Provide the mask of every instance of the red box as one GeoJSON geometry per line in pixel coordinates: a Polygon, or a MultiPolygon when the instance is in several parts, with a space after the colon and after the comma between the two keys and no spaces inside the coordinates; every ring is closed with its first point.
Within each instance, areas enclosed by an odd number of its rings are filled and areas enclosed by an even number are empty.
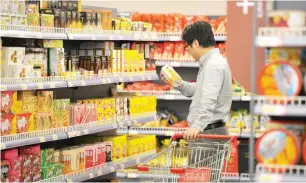
{"type": "Polygon", "coordinates": [[[105,163],[106,162],[106,158],[105,145],[104,143],[100,143],[102,144],[98,144],[97,147],[97,153],[96,151],[97,159],[97,163],[100,165],[105,163]]]}
{"type": "Polygon", "coordinates": [[[173,32],[182,32],[184,28],[183,17],[183,15],[179,14],[173,14],[173,22],[174,20],[173,25],[173,32]]]}
{"type": "Polygon", "coordinates": [[[154,43],[154,56],[155,60],[157,58],[162,58],[162,56],[164,48],[164,44],[162,43],[154,43]]]}
{"type": "Polygon", "coordinates": [[[182,58],[184,55],[184,46],[185,46],[184,42],[176,42],[175,44],[173,57],[176,58],[182,58]]]}
{"type": "Polygon", "coordinates": [[[162,58],[173,58],[174,50],[174,42],[165,42],[164,44],[164,48],[162,58]]]}
{"type": "MultiPolygon", "coordinates": [[[[229,151],[230,155],[230,159],[227,161],[227,165],[226,170],[224,166],[223,171],[223,172],[230,173],[238,173],[238,141],[236,136],[234,137],[230,140],[230,153],[229,151]]],[[[226,164],[226,160],[224,160],[224,164],[226,164]]]]}
{"type": "Polygon", "coordinates": [[[18,156],[18,149],[16,148],[17,149],[13,149],[2,151],[1,154],[1,158],[2,160],[12,158],[18,156]]]}
{"type": "Polygon", "coordinates": [[[31,173],[33,183],[34,182],[36,182],[42,180],[41,172],[41,168],[39,165],[38,167],[34,167],[31,173]]]}
{"type": "Polygon", "coordinates": [[[22,179],[22,177],[20,173],[18,174],[9,174],[8,177],[9,182],[23,182],[22,179]]]}
{"type": "Polygon", "coordinates": [[[34,145],[36,146],[31,146],[21,147],[20,150],[20,154],[25,154],[29,155],[28,154],[32,155],[36,155],[40,154],[41,150],[40,149],[40,145],[34,145]]]}
{"type": "Polygon", "coordinates": [[[152,28],[153,32],[164,32],[164,23],[165,15],[163,14],[152,14],[152,28]]]}
{"type": "Polygon", "coordinates": [[[174,18],[173,14],[167,14],[164,22],[164,32],[174,32],[174,18]]]}
{"type": "Polygon", "coordinates": [[[152,15],[150,14],[142,14],[141,17],[142,21],[148,23],[152,23],[152,15]]]}
{"type": "Polygon", "coordinates": [[[6,160],[9,162],[10,166],[9,174],[16,175],[21,174],[21,170],[22,166],[21,165],[22,161],[22,157],[20,156],[15,156],[17,157],[13,157],[6,160]]]}
{"type": "Polygon", "coordinates": [[[29,174],[31,172],[33,165],[32,167],[32,163],[33,155],[21,155],[22,159],[21,167],[22,169],[22,174],[24,178],[25,174],[29,174]]]}

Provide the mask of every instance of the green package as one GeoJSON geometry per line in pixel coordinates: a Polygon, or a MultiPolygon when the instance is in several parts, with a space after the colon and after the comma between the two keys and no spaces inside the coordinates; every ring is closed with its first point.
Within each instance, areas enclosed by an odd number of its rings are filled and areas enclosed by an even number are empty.
{"type": "Polygon", "coordinates": [[[54,167],[55,166],[51,164],[43,167],[42,168],[42,179],[48,179],[54,177],[53,173],[54,167]]]}
{"type": "Polygon", "coordinates": [[[49,149],[45,149],[41,150],[41,166],[43,167],[51,164],[54,163],[54,148],[47,148],[49,149]]]}
{"type": "Polygon", "coordinates": [[[53,167],[53,175],[54,177],[58,176],[63,175],[64,165],[62,164],[54,164],[53,167]]]}

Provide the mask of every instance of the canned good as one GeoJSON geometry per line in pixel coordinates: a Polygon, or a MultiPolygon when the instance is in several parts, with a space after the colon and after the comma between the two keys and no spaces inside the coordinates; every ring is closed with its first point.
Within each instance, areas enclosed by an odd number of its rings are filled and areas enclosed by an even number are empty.
{"type": "Polygon", "coordinates": [[[161,79],[163,80],[168,84],[174,87],[178,87],[179,85],[182,81],[182,79],[178,74],[173,68],[174,67],[168,66],[170,65],[166,65],[161,68],[161,79]]]}

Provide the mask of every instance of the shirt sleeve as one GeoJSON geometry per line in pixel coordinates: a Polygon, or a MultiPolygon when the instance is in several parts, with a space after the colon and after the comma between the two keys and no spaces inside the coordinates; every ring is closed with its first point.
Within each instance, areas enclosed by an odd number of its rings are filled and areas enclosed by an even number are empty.
{"type": "Polygon", "coordinates": [[[181,81],[183,82],[177,87],[175,88],[182,92],[183,95],[187,97],[193,97],[195,93],[196,87],[196,83],[194,82],[195,83],[185,81],[181,81]]]}
{"type": "Polygon", "coordinates": [[[200,102],[199,107],[196,114],[195,119],[192,123],[191,127],[200,129],[202,132],[206,127],[207,125],[211,123],[213,118],[213,114],[221,88],[223,84],[224,78],[224,73],[222,69],[223,68],[218,67],[218,65],[213,65],[208,67],[207,67],[201,72],[203,72],[202,76],[204,77],[203,79],[203,83],[201,83],[201,91],[200,102]]]}

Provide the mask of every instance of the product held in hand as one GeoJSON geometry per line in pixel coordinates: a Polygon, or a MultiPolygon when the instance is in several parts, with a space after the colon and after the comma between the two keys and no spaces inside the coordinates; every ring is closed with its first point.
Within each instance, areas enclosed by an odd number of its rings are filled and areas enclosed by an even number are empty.
{"type": "Polygon", "coordinates": [[[182,81],[182,79],[178,74],[173,68],[174,67],[168,66],[170,65],[166,65],[161,68],[161,79],[165,81],[168,84],[175,87],[179,86],[179,85],[182,81]]]}

